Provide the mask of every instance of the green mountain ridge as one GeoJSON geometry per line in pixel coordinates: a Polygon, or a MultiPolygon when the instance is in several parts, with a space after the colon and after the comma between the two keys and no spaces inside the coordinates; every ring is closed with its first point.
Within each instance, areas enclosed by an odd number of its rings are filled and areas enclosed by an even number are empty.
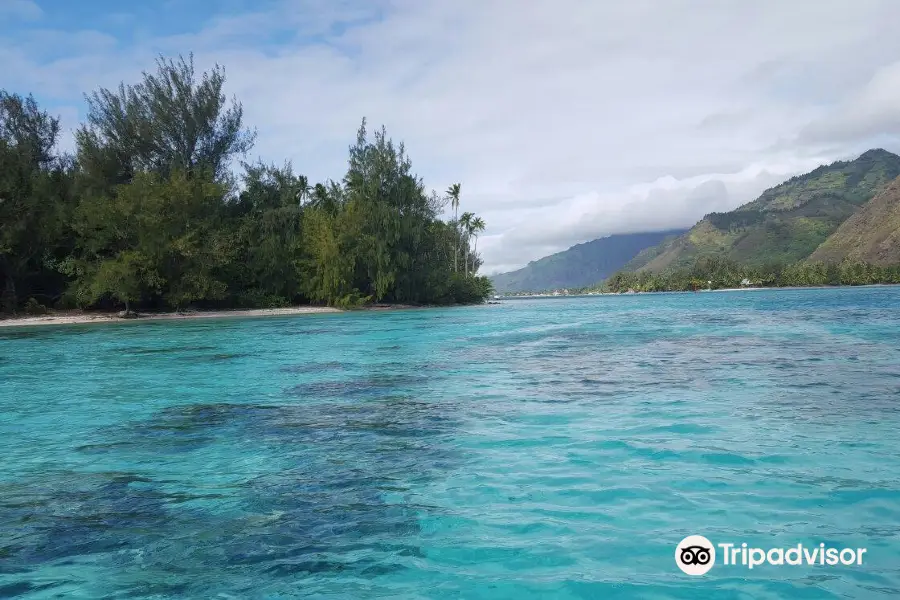
{"type": "Polygon", "coordinates": [[[497,293],[535,292],[556,289],[579,288],[595,284],[620,269],[641,251],[684,233],[684,229],[614,235],[575,245],[564,251],[539,259],[516,271],[494,275],[491,279],[497,293]]]}
{"type": "Polygon", "coordinates": [[[900,157],[883,149],[874,149],[866,152],[853,161],[838,161],[793,178],[764,192],[756,199],[730,212],[709,214],[683,235],[663,241],[655,247],[646,249],[624,266],[623,270],[657,272],[687,267],[698,259],[708,257],[722,258],[745,264],[793,263],[807,258],[882,188],[900,175],[900,157]]]}
{"type": "Polygon", "coordinates": [[[839,226],[835,232],[812,253],[807,262],[817,262],[832,263],[848,260],[881,266],[900,265],[900,176],[882,189],[879,193],[839,226]]]}

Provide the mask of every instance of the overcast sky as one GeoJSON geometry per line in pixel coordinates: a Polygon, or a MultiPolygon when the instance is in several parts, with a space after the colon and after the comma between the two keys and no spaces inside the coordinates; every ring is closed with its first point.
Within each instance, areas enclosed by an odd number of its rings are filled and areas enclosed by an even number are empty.
{"type": "Polygon", "coordinates": [[[81,92],[138,80],[141,70],[152,69],[154,56],[193,52],[201,69],[218,62],[226,67],[228,90],[244,103],[246,122],[260,133],[252,157],[281,164],[286,158],[314,181],[342,177],[348,149],[362,116],[406,143],[415,169],[432,189],[443,190],[454,181],[462,182],[462,208],[482,215],[489,227],[479,242],[487,273],[508,270],[573,244],[609,234],[689,226],[707,212],[734,208],[773,184],[825,162],[852,157],[873,146],[900,152],[900,0],[668,0],[615,2],[596,0],[165,0],[129,3],[113,0],[0,0],[0,88],[33,95],[64,121],[66,147],[71,147],[71,130],[85,113],[81,92]]]}

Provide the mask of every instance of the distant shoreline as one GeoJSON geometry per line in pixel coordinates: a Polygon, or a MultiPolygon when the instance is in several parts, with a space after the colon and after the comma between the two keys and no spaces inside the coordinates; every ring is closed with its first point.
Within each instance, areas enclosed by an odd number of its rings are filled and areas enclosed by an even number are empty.
{"type": "Polygon", "coordinates": [[[37,315],[17,316],[0,319],[0,327],[19,327],[45,325],[92,324],[99,323],[139,323],[153,321],[193,320],[206,319],[285,316],[308,314],[338,313],[345,312],[337,308],[314,306],[299,306],[286,308],[221,310],[157,313],[140,313],[134,318],[120,318],[117,312],[56,311],[45,315],[37,315]]]}
{"type": "Polygon", "coordinates": [[[889,287],[896,287],[900,285],[895,283],[878,283],[874,284],[852,285],[792,286],[758,286],[734,288],[700,289],[694,291],[688,290],[669,290],[636,292],[599,292],[576,294],[535,294],[521,295],[499,296],[499,300],[523,299],[556,298],[600,296],[627,296],[636,295],[681,293],[685,294],[721,292],[755,291],[778,290],[807,290],[830,289],[889,287]]]}

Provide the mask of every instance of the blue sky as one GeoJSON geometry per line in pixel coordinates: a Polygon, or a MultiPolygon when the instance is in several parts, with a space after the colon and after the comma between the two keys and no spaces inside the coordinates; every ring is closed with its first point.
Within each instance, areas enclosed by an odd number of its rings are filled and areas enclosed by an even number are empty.
{"type": "Polygon", "coordinates": [[[0,0],[0,86],[13,92],[31,93],[63,122],[62,148],[73,149],[71,132],[84,117],[83,92],[137,81],[158,56],[193,52],[200,70],[219,62],[227,69],[227,90],[244,104],[246,124],[259,130],[257,145],[249,158],[281,163],[287,160],[315,181],[343,176],[347,149],[363,116],[406,143],[414,166],[429,187],[440,190],[460,180],[464,208],[480,214],[489,225],[479,244],[488,271],[512,269],[547,254],[603,235],[690,225],[708,212],[732,209],[777,182],[828,161],[852,157],[873,146],[900,152],[900,35],[900,2],[893,0],[635,0],[619,2],[592,0],[369,0],[155,0],[125,3],[108,0],[0,0]]]}

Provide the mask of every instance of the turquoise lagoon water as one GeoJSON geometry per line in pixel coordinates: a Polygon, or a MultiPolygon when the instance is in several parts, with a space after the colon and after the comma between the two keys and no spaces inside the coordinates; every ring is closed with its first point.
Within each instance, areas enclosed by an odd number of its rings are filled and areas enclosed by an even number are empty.
{"type": "Polygon", "coordinates": [[[900,597],[900,288],[649,295],[508,301],[498,306],[271,318],[0,329],[0,596],[90,598],[848,598],[900,597]],[[702,578],[685,576],[674,565],[675,544],[695,532],[713,540],[769,548],[802,544],[868,548],[863,566],[716,567],[702,578]]]}

